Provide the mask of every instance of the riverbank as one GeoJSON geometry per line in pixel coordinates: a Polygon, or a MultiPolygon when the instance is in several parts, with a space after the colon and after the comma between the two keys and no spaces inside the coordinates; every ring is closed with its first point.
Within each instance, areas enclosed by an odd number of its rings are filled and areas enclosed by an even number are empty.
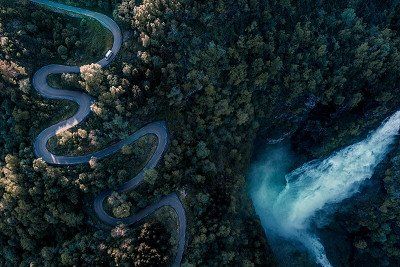
{"type": "Polygon", "coordinates": [[[278,256],[284,251],[287,257],[287,246],[282,246],[281,238],[291,241],[291,245],[299,245],[299,250],[307,249],[316,262],[324,266],[343,265],[346,260],[342,260],[350,257],[351,245],[346,244],[346,236],[340,233],[339,225],[332,223],[331,218],[339,211],[343,211],[341,204],[354,198],[367,185],[373,183],[370,178],[378,173],[380,167],[396,143],[399,127],[400,113],[396,112],[366,138],[359,142],[336,151],[327,158],[311,161],[292,171],[295,160],[288,141],[268,147],[259,161],[256,160],[249,175],[250,183],[250,193],[265,230],[275,252],[283,265],[288,266],[284,263],[285,257],[278,256]],[[324,246],[324,239],[337,240],[329,245],[335,253],[333,262],[329,261],[329,253],[324,246]],[[342,252],[338,258],[338,250],[342,252]],[[322,230],[323,236],[318,235],[322,230]],[[336,228],[336,232],[331,230],[336,228]]]}

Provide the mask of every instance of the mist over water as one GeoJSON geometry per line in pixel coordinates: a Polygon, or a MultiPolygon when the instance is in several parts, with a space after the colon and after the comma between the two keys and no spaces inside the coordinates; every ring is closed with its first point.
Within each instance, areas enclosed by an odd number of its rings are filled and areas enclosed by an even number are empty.
{"type": "Polygon", "coordinates": [[[287,145],[276,146],[269,149],[260,161],[253,164],[249,177],[250,187],[250,192],[254,205],[273,248],[278,253],[278,244],[274,244],[274,236],[283,237],[306,248],[318,264],[325,266],[331,266],[322,243],[315,232],[315,225],[321,225],[338,203],[356,194],[364,180],[371,178],[377,165],[382,161],[390,150],[397,137],[400,127],[400,110],[383,122],[381,126],[362,141],[344,148],[323,159],[311,161],[288,173],[291,163],[290,151],[287,145]]]}

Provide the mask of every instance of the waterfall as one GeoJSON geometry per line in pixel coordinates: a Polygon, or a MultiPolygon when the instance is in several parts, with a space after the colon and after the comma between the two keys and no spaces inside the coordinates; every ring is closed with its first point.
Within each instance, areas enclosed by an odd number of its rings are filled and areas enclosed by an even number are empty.
{"type": "Polygon", "coordinates": [[[374,131],[365,139],[357,143],[344,148],[323,159],[315,160],[307,163],[285,175],[286,184],[278,190],[276,184],[276,170],[279,166],[263,162],[254,165],[251,176],[251,195],[257,212],[267,233],[272,232],[287,239],[293,240],[301,244],[314,256],[317,263],[323,266],[331,266],[322,243],[313,231],[311,225],[315,220],[316,213],[331,209],[335,205],[355,194],[359,189],[362,182],[372,177],[375,168],[386,156],[395,140],[400,128],[400,110],[382,123],[380,127],[374,131]]]}

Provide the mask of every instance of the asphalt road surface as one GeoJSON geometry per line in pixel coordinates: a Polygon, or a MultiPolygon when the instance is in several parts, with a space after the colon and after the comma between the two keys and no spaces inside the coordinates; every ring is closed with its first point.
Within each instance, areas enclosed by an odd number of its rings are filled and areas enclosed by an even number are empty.
{"type": "MultiPolygon", "coordinates": [[[[100,159],[111,155],[119,151],[124,145],[128,145],[133,143],[140,138],[146,135],[155,135],[158,140],[157,147],[150,159],[139,173],[131,179],[120,186],[116,191],[120,193],[126,192],[134,189],[142,182],[143,182],[145,171],[154,168],[161,159],[167,147],[169,138],[166,123],[165,121],[161,121],[150,123],[134,133],[127,138],[102,150],[82,156],[61,156],[53,154],[48,150],[47,145],[50,138],[79,124],[91,113],[91,106],[95,100],[88,95],[82,92],[64,90],[53,88],[47,84],[47,78],[50,74],[73,73],[80,73],[80,66],[49,65],[42,68],[35,73],[32,82],[33,87],[42,96],[50,99],[69,100],[77,103],[79,106],[77,113],[70,118],[49,127],[41,132],[35,140],[34,145],[35,155],[50,164],[57,165],[71,165],[88,163],[93,158],[100,159]]],[[[180,265],[185,247],[186,223],[186,217],[184,208],[176,192],[162,197],[159,201],[152,205],[127,218],[120,219],[110,216],[104,209],[104,201],[113,191],[108,189],[99,194],[95,199],[93,204],[94,210],[100,221],[111,226],[115,226],[121,223],[128,225],[137,223],[162,207],[170,207],[175,210],[178,216],[178,225],[179,242],[176,255],[172,265],[176,266],[180,265]]],[[[110,49],[113,53],[109,59],[103,58],[96,63],[104,67],[108,66],[117,55],[122,45],[122,35],[119,27],[111,18],[99,13],[46,0],[31,0],[32,3],[43,5],[55,12],[65,13],[72,16],[86,16],[97,20],[113,34],[113,47],[110,49]]]]}

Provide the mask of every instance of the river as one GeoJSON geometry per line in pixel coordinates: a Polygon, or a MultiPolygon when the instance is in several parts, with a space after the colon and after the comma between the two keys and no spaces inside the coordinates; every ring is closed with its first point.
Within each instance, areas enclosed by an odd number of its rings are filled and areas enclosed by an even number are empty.
{"type": "Polygon", "coordinates": [[[268,147],[261,159],[253,163],[248,177],[250,192],[256,211],[260,218],[268,238],[276,254],[280,254],[279,238],[283,238],[296,245],[301,249],[305,249],[317,265],[332,266],[326,254],[324,245],[317,233],[317,229],[323,227],[342,201],[354,196],[358,192],[364,182],[372,177],[376,168],[385,158],[395,143],[400,127],[400,110],[386,120],[363,140],[359,142],[341,149],[322,159],[317,159],[306,163],[290,172],[293,162],[293,158],[288,143],[283,143],[268,147]]]}

